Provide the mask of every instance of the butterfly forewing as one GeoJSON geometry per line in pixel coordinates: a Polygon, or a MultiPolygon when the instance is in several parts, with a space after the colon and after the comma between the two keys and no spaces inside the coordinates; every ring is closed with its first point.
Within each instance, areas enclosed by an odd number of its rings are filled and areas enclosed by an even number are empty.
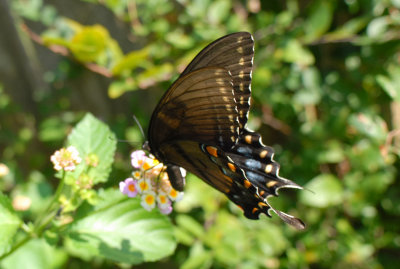
{"type": "MultiPolygon", "coordinates": [[[[219,68],[213,68],[209,67],[194,71],[185,76],[181,77],[173,84],[157,107],[153,114],[149,131],[150,145],[151,149],[158,149],[161,145],[170,141],[178,141],[188,139],[205,143],[214,143],[224,148],[231,148],[237,141],[239,133],[238,113],[236,107],[236,103],[233,97],[232,78],[227,70],[219,68]]],[[[153,150],[156,157],[162,160],[167,156],[160,156],[159,151],[153,150]]]]}
{"type": "Polygon", "coordinates": [[[250,105],[251,83],[251,77],[253,64],[254,48],[254,41],[251,34],[246,32],[240,32],[225,36],[211,43],[198,54],[187,67],[183,72],[182,75],[187,74],[195,70],[209,66],[223,67],[231,73],[235,98],[237,105],[240,129],[244,128],[247,121],[248,113],[250,105]]]}

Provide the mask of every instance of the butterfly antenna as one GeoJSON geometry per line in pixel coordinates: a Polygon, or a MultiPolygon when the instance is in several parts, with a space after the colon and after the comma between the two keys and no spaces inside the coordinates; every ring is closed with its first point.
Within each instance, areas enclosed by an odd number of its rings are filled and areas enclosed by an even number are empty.
{"type": "Polygon", "coordinates": [[[139,146],[143,143],[137,142],[136,142],[129,140],[122,139],[116,138],[115,137],[110,135],[109,137],[108,135],[108,139],[119,142],[128,143],[133,144],[137,146],[139,146]]]}
{"type": "Polygon", "coordinates": [[[145,141],[146,139],[146,137],[142,127],[139,121],[135,115],[132,116],[134,120],[138,126],[142,135],[145,141]]]}

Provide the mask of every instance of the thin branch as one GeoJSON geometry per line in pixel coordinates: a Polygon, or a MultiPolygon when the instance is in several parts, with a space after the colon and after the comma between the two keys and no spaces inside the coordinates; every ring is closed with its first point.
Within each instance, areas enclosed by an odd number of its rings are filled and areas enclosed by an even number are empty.
{"type": "MultiPolygon", "coordinates": [[[[46,45],[45,45],[43,40],[41,36],[33,32],[26,24],[22,24],[21,27],[23,31],[27,33],[30,38],[36,43],[48,48],[50,50],[55,53],[71,59],[72,60],[76,61],[76,60],[67,48],[63,46],[54,44],[46,45]]],[[[81,64],[91,71],[99,74],[105,77],[109,78],[113,76],[111,72],[111,71],[104,67],[93,63],[88,63],[78,62],[81,64]]]]}

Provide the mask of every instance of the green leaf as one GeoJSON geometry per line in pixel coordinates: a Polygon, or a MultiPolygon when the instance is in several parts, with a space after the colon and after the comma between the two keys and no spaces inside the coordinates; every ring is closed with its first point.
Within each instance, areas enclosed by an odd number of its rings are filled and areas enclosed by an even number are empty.
{"type": "Polygon", "coordinates": [[[211,267],[213,260],[213,254],[209,251],[205,250],[203,244],[202,246],[201,242],[196,242],[192,247],[190,250],[190,255],[181,266],[180,268],[183,269],[206,269],[211,267]]]}
{"type": "Polygon", "coordinates": [[[192,234],[191,234],[184,229],[181,228],[176,226],[175,228],[174,226],[174,233],[175,237],[179,243],[184,245],[191,246],[195,240],[195,239],[192,234]]]}
{"type": "Polygon", "coordinates": [[[300,193],[300,200],[305,204],[314,207],[321,208],[325,208],[331,206],[337,205],[341,203],[343,198],[343,190],[342,186],[339,181],[335,176],[328,174],[321,174],[310,181],[310,182],[304,187],[312,192],[304,191],[300,193]]]}
{"type": "Polygon", "coordinates": [[[142,66],[143,68],[148,61],[148,60],[150,48],[146,47],[142,49],[137,51],[133,51],[128,54],[125,56],[119,61],[115,65],[112,70],[113,75],[120,75],[125,72],[129,73],[136,68],[142,66]]]}
{"type": "Polygon", "coordinates": [[[38,171],[32,171],[27,178],[28,180],[25,182],[20,184],[14,189],[13,194],[17,196],[20,195],[27,197],[31,200],[31,205],[27,211],[23,212],[24,217],[37,215],[45,210],[50,200],[53,193],[52,187],[50,183],[46,180],[45,176],[38,171]]]}
{"type": "Polygon", "coordinates": [[[198,238],[202,238],[204,235],[204,229],[202,225],[197,221],[191,217],[187,215],[178,215],[176,219],[178,226],[187,231],[193,235],[198,238]]]}
{"type": "Polygon", "coordinates": [[[377,74],[376,79],[378,83],[389,96],[393,99],[397,101],[400,101],[400,68],[396,65],[392,65],[387,66],[386,70],[389,75],[390,76],[382,75],[378,75],[377,74]]]}
{"type": "Polygon", "coordinates": [[[111,83],[108,89],[108,95],[111,99],[115,99],[123,95],[125,92],[130,91],[137,90],[138,86],[136,80],[132,79],[133,78],[130,78],[126,79],[116,80],[111,83]]]}
{"type": "Polygon", "coordinates": [[[116,140],[115,136],[104,123],[95,118],[92,114],[88,113],[77,125],[72,131],[68,138],[68,145],[72,145],[76,147],[79,152],[82,159],[82,164],[78,165],[75,171],[71,172],[71,176],[77,178],[82,172],[87,170],[87,167],[85,163],[85,158],[90,154],[95,154],[99,159],[98,165],[95,167],[90,167],[86,173],[93,179],[94,184],[107,181],[111,168],[116,147],[116,140]]]}
{"type": "Polygon", "coordinates": [[[0,263],[0,267],[4,269],[25,268],[33,269],[52,268],[62,268],[62,265],[66,263],[67,257],[64,251],[54,249],[54,248],[47,244],[45,240],[41,239],[33,239],[24,245],[0,263]]]}
{"type": "Polygon", "coordinates": [[[386,139],[387,133],[388,132],[386,123],[380,116],[376,115],[371,115],[364,113],[357,113],[359,114],[354,114],[350,116],[349,121],[350,126],[351,126],[361,134],[374,140],[382,144],[386,139]]]}
{"type": "Polygon", "coordinates": [[[210,268],[213,263],[212,256],[212,254],[208,251],[202,253],[190,256],[189,258],[185,260],[185,261],[181,266],[180,268],[183,269],[205,269],[210,268]]]}
{"type": "Polygon", "coordinates": [[[377,75],[376,79],[378,83],[389,96],[393,99],[397,99],[399,95],[399,89],[398,85],[397,85],[391,81],[389,77],[382,75],[377,75]]]}
{"type": "Polygon", "coordinates": [[[194,43],[194,39],[190,36],[186,35],[183,31],[179,30],[177,30],[172,32],[171,32],[166,35],[165,40],[169,43],[175,47],[179,49],[187,49],[193,47],[194,43]]]}
{"type": "Polygon", "coordinates": [[[166,80],[170,78],[173,71],[173,67],[171,64],[167,63],[156,66],[151,67],[137,76],[137,80],[140,88],[146,88],[153,85],[158,81],[166,80]]]}
{"type": "Polygon", "coordinates": [[[9,251],[15,235],[22,222],[16,215],[7,196],[0,192],[0,255],[1,255],[9,251]]]}
{"type": "Polygon", "coordinates": [[[320,0],[313,3],[309,18],[308,19],[305,24],[306,38],[305,36],[306,42],[312,41],[324,34],[329,28],[332,22],[333,12],[333,8],[331,2],[329,1],[320,0]]]}
{"type": "Polygon", "coordinates": [[[324,35],[324,39],[331,42],[342,39],[355,37],[355,35],[363,29],[364,29],[367,24],[369,21],[368,15],[364,17],[361,17],[352,19],[348,21],[339,28],[334,31],[331,32],[324,35]]]}
{"type": "Polygon", "coordinates": [[[223,22],[229,15],[231,7],[231,2],[227,0],[218,0],[212,2],[208,9],[208,13],[207,14],[208,18],[212,25],[213,24],[219,24],[223,22]]]}
{"type": "Polygon", "coordinates": [[[75,35],[70,42],[69,47],[72,52],[77,59],[84,62],[89,62],[96,61],[105,51],[108,41],[109,43],[110,38],[108,30],[101,25],[94,25],[92,26],[85,26],[79,31],[75,35]]]}
{"type": "Polygon", "coordinates": [[[71,226],[67,233],[66,245],[69,252],[76,256],[86,259],[89,259],[95,256],[101,256],[114,261],[132,264],[137,264],[146,261],[155,261],[172,254],[176,246],[176,242],[173,235],[173,228],[167,217],[161,214],[157,209],[150,212],[146,211],[140,204],[140,200],[125,197],[116,190],[105,191],[101,196],[104,200],[98,204],[89,215],[75,221],[71,226]]]}
{"type": "Polygon", "coordinates": [[[390,19],[388,16],[381,16],[383,17],[378,17],[373,19],[369,24],[366,31],[368,36],[372,38],[379,38],[383,36],[386,32],[391,20],[390,19]]]}
{"type": "Polygon", "coordinates": [[[335,140],[329,140],[331,141],[326,141],[326,143],[322,146],[322,150],[319,151],[317,155],[317,159],[319,163],[338,163],[344,160],[345,156],[342,146],[342,144],[335,140]]]}
{"type": "Polygon", "coordinates": [[[288,43],[285,48],[284,51],[283,59],[288,62],[295,63],[296,63],[303,66],[307,66],[313,64],[315,60],[313,54],[309,53],[311,52],[305,48],[301,45],[299,41],[293,39],[288,42],[288,43]]]}

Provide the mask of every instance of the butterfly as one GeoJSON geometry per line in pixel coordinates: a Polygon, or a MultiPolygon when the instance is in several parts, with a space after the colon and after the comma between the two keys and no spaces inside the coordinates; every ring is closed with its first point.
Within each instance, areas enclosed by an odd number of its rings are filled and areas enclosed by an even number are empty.
{"type": "Polygon", "coordinates": [[[147,149],[165,165],[172,186],[182,192],[185,183],[180,167],[194,174],[213,187],[223,193],[244,211],[244,215],[250,219],[258,219],[261,212],[270,217],[270,210],[276,213],[282,220],[298,229],[304,229],[305,225],[301,220],[271,207],[267,200],[268,196],[277,196],[280,188],[302,188],[295,183],[278,175],[280,165],[273,160],[274,150],[262,144],[260,134],[246,128],[250,105],[252,72],[254,51],[254,40],[249,32],[238,32],[221,37],[204,48],[191,62],[161,98],[152,115],[148,131],[147,149]]]}

